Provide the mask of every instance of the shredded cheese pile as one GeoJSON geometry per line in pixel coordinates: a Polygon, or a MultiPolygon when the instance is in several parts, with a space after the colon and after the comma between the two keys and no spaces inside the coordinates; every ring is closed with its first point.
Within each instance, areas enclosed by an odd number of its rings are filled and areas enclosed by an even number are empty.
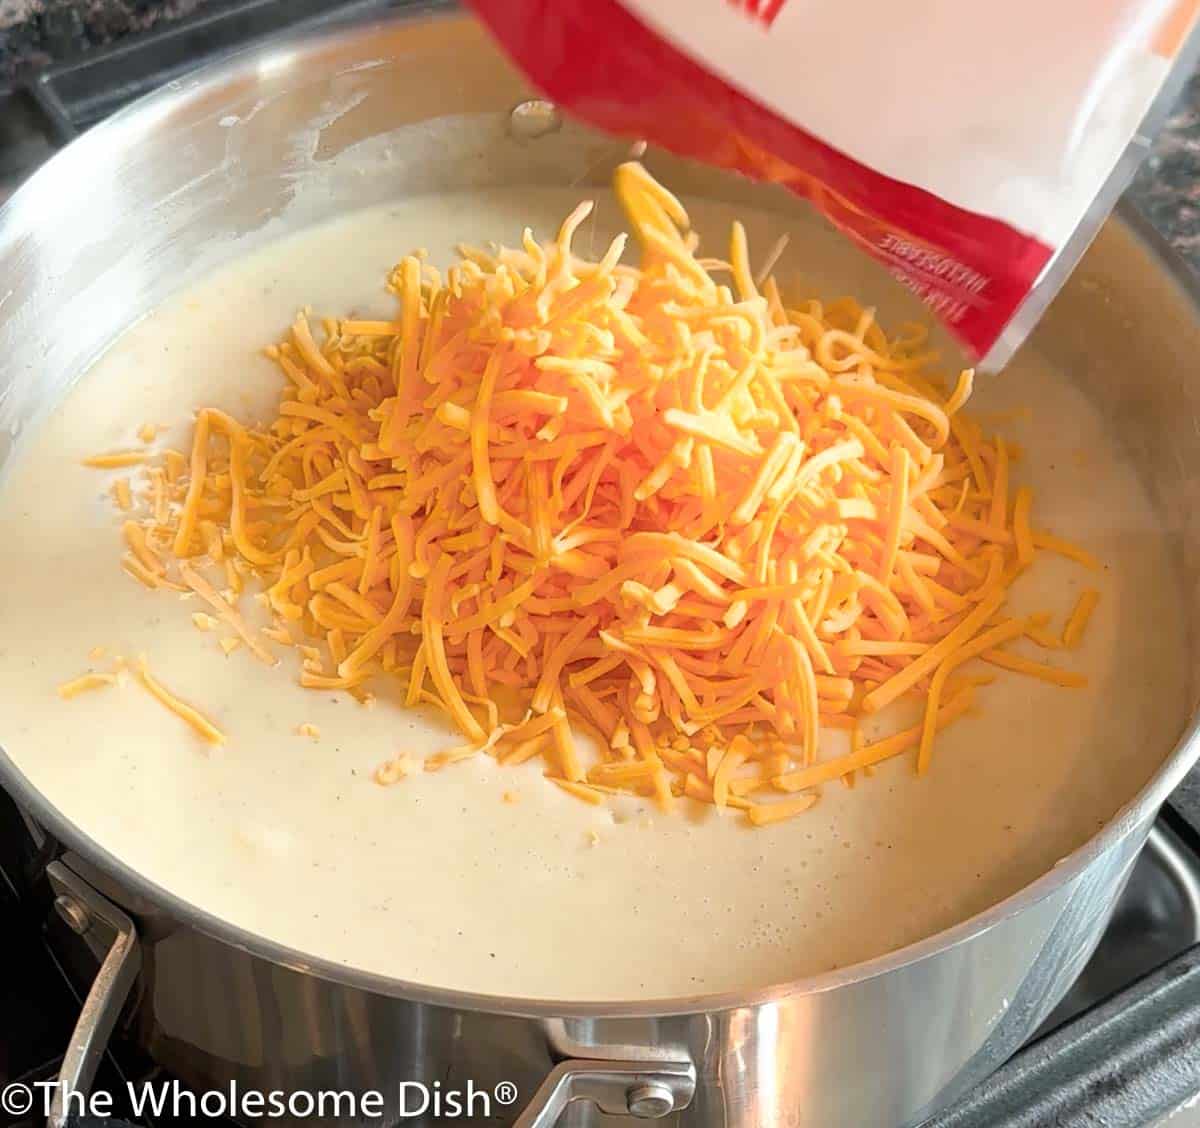
{"type": "MultiPolygon", "coordinates": [[[[508,765],[540,757],[555,783],[597,805],[617,791],[652,796],[666,809],[678,795],[744,810],[755,825],[790,817],[812,804],[818,787],[916,747],[918,770],[928,769],[936,730],[970,709],[976,678],[959,670],[971,658],[1073,687],[1082,678],[1002,649],[1022,635],[1047,648],[1077,645],[1097,595],[1086,592],[1062,639],[1048,631],[1049,616],[1005,616],[1009,585],[1045,549],[1096,566],[1085,552],[1033,527],[1030,489],[1014,487],[1009,470],[1021,452],[961,413],[973,385],[969,369],[947,390],[931,377],[918,328],[889,341],[869,312],[848,301],[786,305],[774,280],[753,277],[743,227],[735,223],[727,261],[701,258],[682,204],[635,162],[618,169],[615,187],[642,250],[640,267],[623,264],[624,235],[596,262],[578,256],[571,241],[592,208],[581,204],[549,243],[525,231],[520,249],[466,249],[444,278],[418,255],[404,258],[389,280],[400,306],[397,321],[327,321],[320,341],[304,315],[269,353],[286,377],[276,419],[253,428],[214,408],[198,412],[190,455],[126,451],[90,460],[97,467],[141,467],[137,498],[124,477],[112,489],[125,520],[125,570],[148,586],[196,594],[206,605],[197,625],[223,624],[260,661],[275,663],[272,642],[301,648],[304,686],[362,694],[381,674],[404,679],[410,706],[429,701],[452,717],[466,743],[426,760],[430,769],[486,751],[508,765]],[[863,746],[860,720],[905,696],[925,703],[922,724],[863,746]],[[254,628],[237,609],[247,578],[259,579],[274,626],[254,628]],[[850,753],[821,761],[817,743],[822,726],[850,731],[850,753]]],[[[380,771],[384,783],[408,774],[408,759],[380,771]]]]}

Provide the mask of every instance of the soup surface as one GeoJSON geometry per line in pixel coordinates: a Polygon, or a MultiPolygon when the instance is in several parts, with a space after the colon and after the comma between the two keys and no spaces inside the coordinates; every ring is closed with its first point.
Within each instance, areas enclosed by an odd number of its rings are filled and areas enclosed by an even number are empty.
{"type": "MultiPolygon", "coordinates": [[[[763,830],[689,802],[682,817],[629,798],[604,809],[583,804],[543,781],[535,765],[503,769],[486,756],[385,787],[372,781],[374,768],[408,749],[420,756],[459,742],[440,718],[406,711],[381,687],[375,706],[300,688],[292,659],[273,671],[192,626],[198,603],[141,587],[122,572],[120,520],[108,494],[114,474],[83,467],[85,456],[136,445],[142,424],[163,425],[154,443],[188,450],[193,411],[215,405],[247,421],[271,417],[281,377],[260,349],[278,338],[302,305],[319,315],[391,316],[395,302],[382,288],[389,266],[417,246],[445,265],[458,241],[518,241],[524,224],[546,236],[580,199],[575,190],[518,187],[416,199],[299,233],[223,268],[128,329],[17,456],[0,491],[0,677],[5,688],[0,741],[23,773],[86,833],[149,878],[213,914],[300,951],[405,980],[494,994],[583,999],[645,998],[759,987],[874,957],[958,922],[1018,890],[1092,835],[1151,777],[1180,732],[1186,713],[1185,653],[1179,593],[1155,513],[1113,435],[1078,386],[1027,352],[1002,376],[978,380],[973,413],[1004,416],[1003,431],[1024,449],[1014,475],[1035,488],[1038,524],[1082,544],[1106,564],[1099,574],[1045,552],[1013,588],[1012,611],[1052,610],[1060,622],[1085,586],[1102,592],[1082,647],[1062,663],[1089,675],[1088,688],[1070,691],[1004,671],[979,694],[981,709],[940,735],[931,774],[917,779],[910,754],[883,765],[852,789],[833,783],[809,813],[763,830]],[[103,661],[88,658],[94,648],[147,659],[152,670],[185,700],[201,705],[229,739],[212,749],[134,684],[61,700],[55,687],[103,661]]],[[[904,294],[825,231],[814,227],[793,239],[776,276],[829,296],[847,292],[879,305],[885,325],[913,312],[904,294]]],[[[736,213],[760,256],[794,220],[688,201],[697,229],[722,243],[736,213]]],[[[618,224],[615,202],[601,193],[598,215],[577,237],[581,253],[600,253],[618,224]]]]}

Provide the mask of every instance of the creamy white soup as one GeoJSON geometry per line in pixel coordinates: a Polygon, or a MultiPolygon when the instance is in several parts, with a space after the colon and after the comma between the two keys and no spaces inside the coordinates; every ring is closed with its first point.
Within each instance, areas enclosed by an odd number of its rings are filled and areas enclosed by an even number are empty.
{"type": "MultiPolygon", "coordinates": [[[[406,750],[428,754],[459,741],[439,718],[408,712],[383,690],[374,706],[298,686],[294,658],[273,670],[192,625],[199,603],[141,587],[121,571],[120,517],[108,495],[115,474],[82,466],[95,452],[136,446],[142,424],[163,424],[154,444],[188,450],[193,411],[215,405],[249,422],[271,417],[281,376],[262,352],[306,305],[316,314],[390,316],[395,302],[382,288],[388,267],[415,246],[445,265],[459,241],[517,241],[525,224],[548,236],[580,197],[571,189],[507,188],[411,200],[298,233],[219,270],[128,329],[17,456],[0,489],[0,741],[24,774],[85,832],[153,881],[233,924],[301,951],[388,976],[484,993],[582,999],[644,998],[758,987],[876,957],[964,919],[1023,887],[1088,838],[1146,782],[1168,753],[1186,717],[1185,658],[1180,596],[1156,514],[1108,427],[1076,384],[1029,354],[1000,376],[979,380],[972,411],[1005,414],[1004,430],[1024,451],[1013,473],[1036,490],[1039,523],[1083,545],[1106,564],[1099,574],[1044,552],[1014,587],[1010,607],[1067,614],[1083,587],[1098,587],[1102,598],[1070,667],[1088,674],[1088,688],[1068,690],[1005,671],[979,693],[979,709],[940,735],[931,772],[918,779],[911,754],[884,764],[852,790],[835,782],[808,813],[765,829],[690,801],[670,816],[633,797],[602,809],[581,803],[545,781],[534,764],[505,769],[486,756],[385,787],[371,779],[376,766],[406,750]],[[88,659],[93,648],[138,655],[182,698],[201,705],[229,739],[211,748],[135,684],[61,700],[55,687],[104,661],[88,659]]],[[[818,232],[794,239],[777,274],[835,294],[850,286],[883,284],[867,267],[842,268],[846,251],[818,232]]],[[[792,221],[738,211],[761,255],[792,221]]],[[[689,201],[697,228],[724,241],[733,209],[689,201]]],[[[615,203],[601,194],[599,216],[579,234],[581,253],[618,227],[615,203]]]]}

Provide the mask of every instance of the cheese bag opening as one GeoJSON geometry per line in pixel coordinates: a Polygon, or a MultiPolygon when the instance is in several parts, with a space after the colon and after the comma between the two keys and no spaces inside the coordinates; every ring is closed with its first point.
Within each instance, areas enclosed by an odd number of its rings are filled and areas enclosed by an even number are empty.
{"type": "Polygon", "coordinates": [[[673,152],[785,187],[809,199],[822,214],[920,297],[986,371],[1000,369],[1019,346],[1075,265],[1131,177],[1197,54],[1196,0],[1019,0],[1003,5],[967,5],[941,0],[914,10],[882,0],[863,0],[851,14],[832,0],[471,0],[471,6],[527,76],[567,111],[611,133],[652,142],[673,152]]]}

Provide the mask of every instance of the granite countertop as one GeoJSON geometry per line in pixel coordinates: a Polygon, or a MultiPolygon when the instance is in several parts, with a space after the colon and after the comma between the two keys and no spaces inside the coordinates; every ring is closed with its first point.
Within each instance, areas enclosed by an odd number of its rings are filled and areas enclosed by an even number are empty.
{"type": "Polygon", "coordinates": [[[1196,272],[1200,274],[1200,70],[1187,81],[1177,105],[1157,138],[1151,156],[1143,163],[1128,193],[1139,208],[1196,272]]]}
{"type": "Polygon", "coordinates": [[[0,0],[0,82],[10,81],[20,73],[47,63],[73,57],[93,48],[110,44],[122,38],[186,16],[202,8],[228,4],[232,0],[0,0]]]}

